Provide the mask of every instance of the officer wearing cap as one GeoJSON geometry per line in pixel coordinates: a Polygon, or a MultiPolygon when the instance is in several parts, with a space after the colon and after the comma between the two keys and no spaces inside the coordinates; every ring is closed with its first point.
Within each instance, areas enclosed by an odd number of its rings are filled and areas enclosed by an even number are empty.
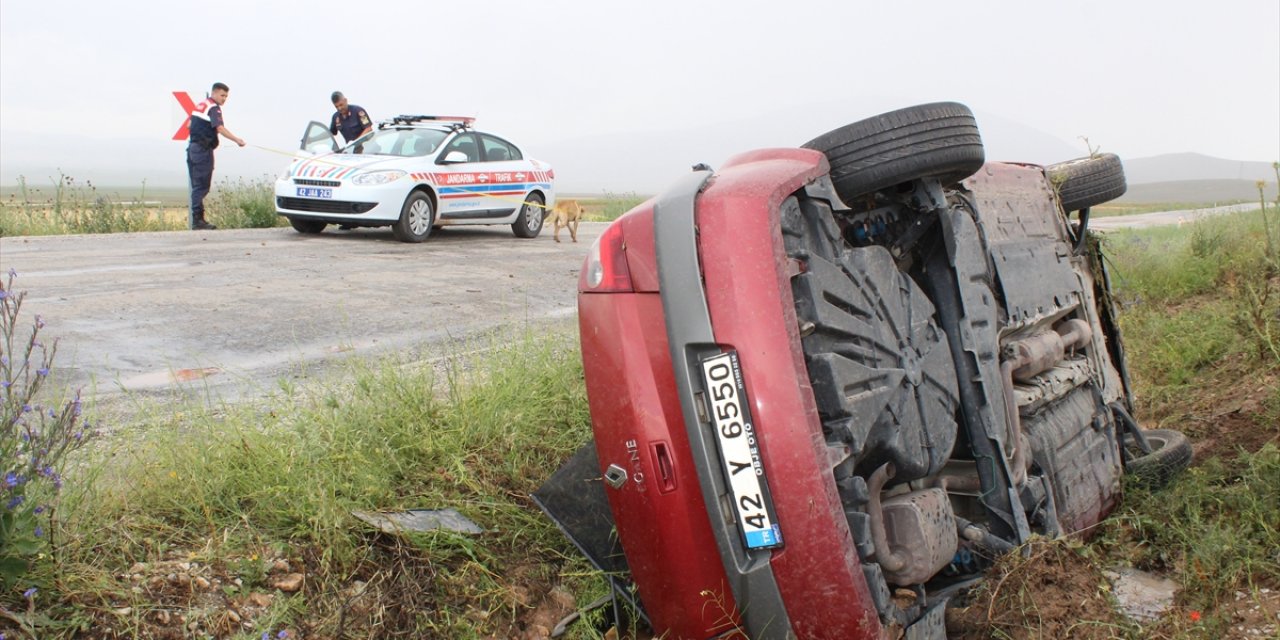
{"type": "Polygon", "coordinates": [[[246,142],[228,130],[224,125],[221,107],[227,100],[230,88],[225,84],[219,82],[212,85],[211,91],[207,98],[191,112],[189,125],[190,139],[187,151],[187,161],[191,190],[190,228],[194,230],[211,230],[217,227],[206,221],[204,215],[204,200],[210,191],[214,166],[214,151],[219,143],[218,135],[233,141],[242,148],[246,142]]]}
{"type": "Polygon", "coordinates": [[[334,91],[331,96],[331,100],[336,109],[331,120],[330,133],[337,136],[340,132],[345,142],[349,143],[372,131],[372,121],[366,110],[359,106],[349,104],[347,99],[341,91],[334,91]]]}

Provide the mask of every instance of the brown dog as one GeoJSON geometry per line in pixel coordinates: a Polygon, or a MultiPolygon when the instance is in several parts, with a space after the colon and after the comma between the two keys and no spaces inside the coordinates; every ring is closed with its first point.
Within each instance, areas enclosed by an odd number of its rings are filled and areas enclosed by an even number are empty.
{"type": "Polygon", "coordinates": [[[573,242],[577,243],[576,234],[579,223],[584,213],[584,209],[577,200],[567,199],[569,200],[558,200],[551,213],[554,218],[553,224],[554,228],[553,237],[556,242],[560,242],[558,235],[561,228],[568,228],[573,242]]]}

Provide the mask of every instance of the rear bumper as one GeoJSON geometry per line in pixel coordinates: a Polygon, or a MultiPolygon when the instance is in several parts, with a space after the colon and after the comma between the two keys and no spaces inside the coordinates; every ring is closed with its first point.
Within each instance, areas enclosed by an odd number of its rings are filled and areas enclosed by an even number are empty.
{"type": "Polygon", "coordinates": [[[615,465],[629,473],[624,487],[607,489],[618,532],[641,597],[656,627],[680,638],[710,637],[736,627],[752,638],[879,638],[882,632],[833,480],[831,465],[803,359],[780,232],[779,207],[785,197],[828,173],[827,161],[817,152],[790,149],[759,152],[731,160],[708,186],[706,173],[692,173],[655,202],[653,226],[660,294],[580,294],[579,311],[586,378],[602,473],[607,477],[615,465]],[[697,409],[703,389],[697,366],[703,358],[736,349],[785,546],[770,550],[746,550],[737,526],[712,429],[697,409]],[[658,446],[665,447],[667,460],[661,461],[658,446]]]}

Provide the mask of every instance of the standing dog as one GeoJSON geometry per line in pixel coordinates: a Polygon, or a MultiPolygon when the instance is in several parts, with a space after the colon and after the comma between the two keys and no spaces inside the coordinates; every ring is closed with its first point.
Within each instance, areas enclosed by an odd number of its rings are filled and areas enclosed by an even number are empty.
{"type": "Polygon", "coordinates": [[[554,228],[553,235],[555,242],[560,242],[558,235],[561,228],[568,228],[573,242],[577,243],[576,234],[579,223],[583,215],[584,210],[577,200],[567,199],[569,200],[558,200],[551,213],[554,218],[553,224],[554,228]]]}

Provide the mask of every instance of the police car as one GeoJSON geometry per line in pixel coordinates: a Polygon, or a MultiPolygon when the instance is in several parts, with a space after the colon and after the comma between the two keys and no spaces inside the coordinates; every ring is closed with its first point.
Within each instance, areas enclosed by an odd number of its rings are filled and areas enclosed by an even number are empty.
{"type": "Polygon", "coordinates": [[[541,231],[545,211],[555,204],[553,169],[548,164],[526,157],[518,147],[500,137],[473,129],[474,118],[412,115],[402,115],[380,123],[375,131],[341,148],[325,124],[310,122],[301,141],[302,152],[275,183],[276,209],[301,234],[319,234],[330,224],[352,227],[391,226],[396,238],[405,242],[423,242],[435,228],[448,225],[509,224],[517,237],[534,239],[541,231]]]}

